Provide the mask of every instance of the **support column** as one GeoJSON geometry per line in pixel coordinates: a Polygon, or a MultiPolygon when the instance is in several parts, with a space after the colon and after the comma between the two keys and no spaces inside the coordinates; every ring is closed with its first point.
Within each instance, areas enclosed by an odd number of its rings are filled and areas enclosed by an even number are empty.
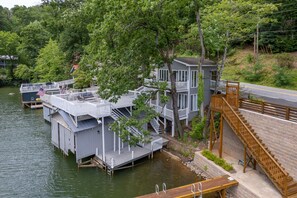
{"type": "Polygon", "coordinates": [[[165,116],[164,118],[164,132],[166,135],[167,122],[167,120],[165,116]]]}
{"type": "Polygon", "coordinates": [[[221,192],[221,198],[226,198],[226,189],[223,189],[221,192]]]}
{"type": "Polygon", "coordinates": [[[175,135],[175,126],[173,125],[175,125],[173,120],[172,123],[172,137],[176,136],[175,135]]]}
{"type": "Polygon", "coordinates": [[[256,170],[256,167],[257,163],[256,159],[253,159],[253,169],[256,170]]]}
{"type": "Polygon", "coordinates": [[[209,150],[212,151],[213,147],[212,143],[213,145],[213,113],[211,110],[211,116],[210,123],[211,121],[210,126],[210,130],[209,145],[209,150]]]}
{"type": "Polygon", "coordinates": [[[222,149],[223,139],[223,117],[221,112],[220,125],[220,142],[219,153],[219,157],[222,158],[222,151],[223,147],[222,149]]]}
{"type": "Polygon", "coordinates": [[[117,133],[113,132],[114,138],[114,152],[116,152],[116,134],[117,133]]]}
{"type": "Polygon", "coordinates": [[[247,164],[246,155],[247,155],[246,146],[244,146],[244,164],[243,173],[245,173],[247,164]]]}
{"type": "Polygon", "coordinates": [[[101,122],[102,128],[102,145],[103,149],[102,152],[103,154],[102,155],[103,159],[102,159],[105,163],[105,130],[104,121],[104,117],[102,117],[102,124],[101,122]]]}

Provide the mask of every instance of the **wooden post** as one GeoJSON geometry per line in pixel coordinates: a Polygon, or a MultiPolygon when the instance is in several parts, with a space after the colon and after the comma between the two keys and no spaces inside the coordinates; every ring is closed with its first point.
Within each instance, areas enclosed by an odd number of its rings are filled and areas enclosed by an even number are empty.
{"type": "Polygon", "coordinates": [[[256,159],[253,159],[253,169],[256,170],[256,166],[257,162],[256,159]]]}
{"type": "Polygon", "coordinates": [[[285,119],[288,120],[289,120],[290,114],[290,108],[286,107],[286,115],[285,119]]]}
{"type": "Polygon", "coordinates": [[[212,134],[213,136],[213,111],[211,111],[211,114],[210,123],[211,121],[210,126],[210,130],[209,145],[209,150],[212,151],[212,146],[213,138],[212,134]]]}
{"type": "Polygon", "coordinates": [[[223,116],[221,112],[220,125],[220,142],[219,153],[219,157],[222,158],[222,151],[223,137],[223,116]]]}
{"type": "Polygon", "coordinates": [[[261,102],[261,113],[264,114],[264,102],[261,102]]]}
{"type": "Polygon", "coordinates": [[[226,189],[223,189],[221,192],[221,198],[226,198],[226,189]]]}
{"type": "Polygon", "coordinates": [[[243,173],[245,173],[246,168],[247,164],[246,155],[247,155],[246,146],[244,146],[244,164],[243,173]]]}

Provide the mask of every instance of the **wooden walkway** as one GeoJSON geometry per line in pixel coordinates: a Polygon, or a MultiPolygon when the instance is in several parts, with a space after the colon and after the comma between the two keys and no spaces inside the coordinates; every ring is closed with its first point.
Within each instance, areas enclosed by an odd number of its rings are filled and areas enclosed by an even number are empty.
{"type": "MultiPolygon", "coordinates": [[[[198,183],[194,183],[192,184],[191,184],[175,188],[167,190],[167,191],[163,192],[161,188],[159,193],[155,193],[144,195],[137,198],[174,198],[172,197],[179,198],[188,198],[201,195],[200,194],[198,190],[198,183]],[[195,184],[195,189],[194,187],[195,184]]],[[[202,194],[205,194],[222,191],[222,197],[226,197],[226,189],[238,185],[238,182],[232,178],[227,175],[223,175],[225,176],[222,176],[200,182],[202,187],[202,194]]]]}

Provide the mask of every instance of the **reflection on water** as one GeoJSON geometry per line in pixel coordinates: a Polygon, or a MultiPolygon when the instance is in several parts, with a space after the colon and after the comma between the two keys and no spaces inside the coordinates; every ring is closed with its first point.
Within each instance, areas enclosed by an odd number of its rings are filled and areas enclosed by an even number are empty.
{"type": "Polygon", "coordinates": [[[78,169],[75,160],[74,156],[65,156],[58,150],[54,148],[50,141],[50,126],[42,119],[42,110],[21,109],[20,96],[17,88],[0,88],[0,197],[103,197],[111,198],[118,197],[132,197],[153,192],[155,184],[161,186],[164,181],[167,185],[167,189],[197,181],[198,178],[184,166],[173,160],[163,153],[156,153],[153,160],[144,160],[142,164],[133,168],[116,172],[113,177],[106,175],[106,173],[99,169],[78,169]]]}

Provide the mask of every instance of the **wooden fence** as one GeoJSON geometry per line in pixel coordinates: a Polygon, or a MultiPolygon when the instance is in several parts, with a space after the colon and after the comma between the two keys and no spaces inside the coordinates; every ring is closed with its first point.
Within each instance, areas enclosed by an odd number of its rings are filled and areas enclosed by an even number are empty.
{"type": "Polygon", "coordinates": [[[260,113],[269,115],[275,117],[291,121],[296,122],[297,122],[297,108],[293,108],[286,106],[270,103],[266,102],[249,100],[247,99],[240,99],[239,104],[240,108],[241,108],[253,111],[260,113]]]}

